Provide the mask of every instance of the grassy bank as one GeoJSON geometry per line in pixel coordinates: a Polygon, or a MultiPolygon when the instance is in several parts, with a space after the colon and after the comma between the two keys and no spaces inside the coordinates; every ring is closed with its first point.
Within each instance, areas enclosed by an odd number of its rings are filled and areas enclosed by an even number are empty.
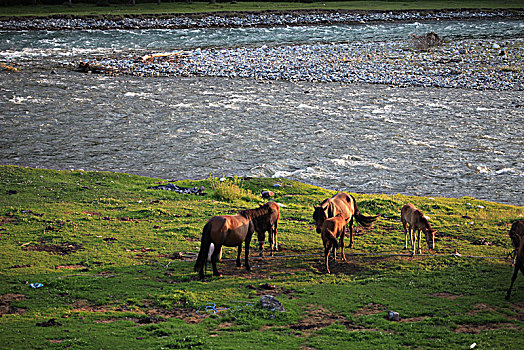
{"type": "Polygon", "coordinates": [[[355,194],[360,210],[366,214],[384,214],[372,229],[357,227],[354,249],[346,249],[348,261],[331,262],[332,275],[326,275],[321,260],[321,241],[314,229],[311,207],[334,192],[286,179],[246,179],[237,181],[243,189],[242,194],[234,185],[224,192],[211,189],[209,180],[175,182],[184,187],[207,187],[205,196],[187,195],[147,188],[163,180],[117,173],[74,171],[60,171],[0,166],[0,338],[5,349],[47,348],[124,349],[237,348],[241,347],[330,349],[337,348],[467,348],[475,342],[479,348],[518,349],[524,345],[524,277],[519,275],[510,303],[503,299],[513,271],[508,260],[481,257],[504,257],[511,249],[508,234],[510,222],[524,216],[524,208],[465,198],[457,199],[355,194]],[[278,238],[282,249],[276,258],[258,259],[256,248],[252,255],[252,273],[234,266],[235,249],[225,248],[224,261],[218,265],[224,277],[198,281],[192,268],[203,225],[211,215],[235,213],[242,208],[253,208],[264,201],[259,195],[264,189],[275,192],[275,200],[282,204],[278,238]],[[429,215],[437,232],[436,251],[423,250],[424,256],[411,257],[404,254],[399,214],[401,206],[408,202],[414,203],[429,215]],[[283,304],[286,312],[269,311],[260,308],[259,297],[265,294],[275,295],[283,304]],[[387,321],[387,310],[400,312],[401,322],[387,321]],[[31,288],[30,283],[43,283],[43,288],[31,288]],[[229,199],[232,192],[238,192],[239,199],[229,199]]]}
{"type": "Polygon", "coordinates": [[[0,16],[36,16],[69,15],[81,16],[92,15],[147,15],[180,14],[225,11],[261,11],[272,10],[281,11],[322,9],[323,10],[407,10],[428,9],[432,10],[447,9],[501,9],[524,8],[524,0],[495,0],[491,1],[485,0],[440,1],[423,0],[421,1],[331,1],[325,2],[317,1],[309,3],[295,2],[246,2],[242,1],[211,4],[205,1],[188,3],[179,2],[175,3],[164,2],[159,5],[155,3],[139,4],[135,6],[123,5],[97,6],[73,2],[73,6],[62,5],[50,6],[12,6],[0,7],[0,16]]]}

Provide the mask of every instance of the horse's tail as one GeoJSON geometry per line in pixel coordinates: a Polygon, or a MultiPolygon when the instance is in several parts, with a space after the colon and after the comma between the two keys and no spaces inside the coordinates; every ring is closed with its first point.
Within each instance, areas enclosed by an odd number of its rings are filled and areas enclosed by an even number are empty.
{"type": "Polygon", "coordinates": [[[209,222],[204,226],[201,240],[201,244],[194,268],[194,271],[198,272],[207,262],[207,260],[211,243],[211,235],[210,237],[211,223],[209,222]]]}
{"type": "Polygon", "coordinates": [[[381,215],[371,216],[366,216],[362,214],[361,213],[358,208],[357,203],[353,196],[350,197],[353,199],[354,207],[354,216],[357,222],[366,227],[368,227],[372,225],[380,216],[381,215]]]}

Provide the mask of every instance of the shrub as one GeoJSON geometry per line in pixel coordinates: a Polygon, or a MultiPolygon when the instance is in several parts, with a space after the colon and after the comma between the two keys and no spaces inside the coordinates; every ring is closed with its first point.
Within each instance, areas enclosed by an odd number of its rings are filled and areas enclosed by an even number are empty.
{"type": "Polygon", "coordinates": [[[237,175],[231,178],[227,178],[223,177],[219,179],[219,178],[210,176],[208,180],[212,189],[214,190],[214,198],[218,200],[227,201],[231,202],[231,201],[243,199],[247,201],[252,201],[257,200],[256,196],[249,190],[242,187],[242,181],[237,175]]]}

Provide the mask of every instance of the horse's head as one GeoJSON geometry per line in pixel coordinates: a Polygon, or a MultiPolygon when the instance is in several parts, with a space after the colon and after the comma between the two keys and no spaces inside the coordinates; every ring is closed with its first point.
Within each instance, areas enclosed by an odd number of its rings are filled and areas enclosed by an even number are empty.
{"type": "Polygon", "coordinates": [[[432,229],[427,216],[423,216],[422,221],[423,219],[424,225],[423,232],[424,232],[427,244],[429,249],[434,249],[435,247],[435,238],[436,230],[432,229]]]}
{"type": "Polygon", "coordinates": [[[322,225],[326,219],[327,217],[326,208],[321,206],[318,206],[314,208],[313,219],[315,220],[316,228],[317,233],[321,234],[321,229],[322,225]]]}

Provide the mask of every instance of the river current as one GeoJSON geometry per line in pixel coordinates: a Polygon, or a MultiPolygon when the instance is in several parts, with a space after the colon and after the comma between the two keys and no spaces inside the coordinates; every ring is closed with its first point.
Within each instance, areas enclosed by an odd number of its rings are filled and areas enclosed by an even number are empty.
{"type": "MultiPolygon", "coordinates": [[[[285,177],[333,189],[365,193],[400,193],[414,195],[456,197],[467,196],[516,205],[524,205],[524,127],[522,91],[505,91],[429,88],[402,88],[385,85],[319,83],[200,77],[144,77],[85,74],[72,71],[63,64],[88,55],[217,46],[280,45],[301,42],[338,42],[384,40],[384,35],[369,37],[381,31],[375,26],[386,26],[384,31],[396,35],[409,26],[429,26],[424,24],[361,25],[359,31],[369,33],[362,36],[340,36],[327,26],[310,27],[306,38],[300,35],[277,35],[272,28],[221,29],[202,34],[203,29],[169,31],[149,30],[150,40],[139,31],[1,32],[0,58],[20,64],[21,72],[0,71],[0,163],[60,169],[75,169],[119,171],[168,179],[197,178],[227,175],[285,177]],[[237,35],[230,34],[232,30],[243,31],[237,35]],[[178,35],[180,44],[172,43],[178,35]]],[[[421,31],[460,33],[468,38],[486,37],[486,26],[502,32],[489,33],[496,38],[523,37],[523,30],[519,23],[507,27],[486,21],[476,23],[482,30],[464,29],[473,22],[458,23],[438,23],[439,28],[425,27],[421,31]]],[[[295,28],[279,28],[282,32],[299,30],[295,28]]]]}

